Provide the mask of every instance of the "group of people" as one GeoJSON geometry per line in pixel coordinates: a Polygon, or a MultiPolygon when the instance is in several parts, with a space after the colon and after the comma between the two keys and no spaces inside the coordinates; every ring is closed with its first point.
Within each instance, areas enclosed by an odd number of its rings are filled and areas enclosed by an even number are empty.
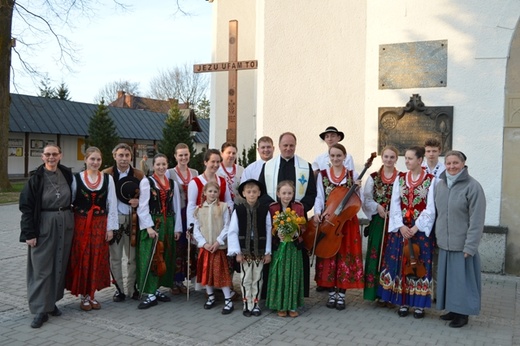
{"type": "Polygon", "coordinates": [[[119,144],[113,149],[114,166],[101,171],[102,154],[95,146],[85,150],[85,171],[75,174],[61,164],[61,148],[52,144],[45,146],[42,156],[43,164],[34,172],[20,196],[20,209],[22,213],[20,241],[28,244],[27,288],[30,311],[36,315],[30,326],[37,329],[52,316],[62,315],[55,303],[63,297],[64,288],[80,298],[80,308],[85,311],[101,309],[101,305],[95,298],[95,292],[114,284],[113,302],[122,302],[128,297],[139,301],[138,308],[145,309],[172,299],[159,288],[166,287],[172,295],[188,292],[184,279],[196,276],[197,283],[206,288],[207,297],[203,309],[212,309],[217,303],[214,289],[220,289],[224,296],[222,315],[232,313],[238,293],[233,290],[233,273],[239,272],[243,316],[261,316],[260,300],[265,299],[265,307],[276,310],[280,317],[297,317],[309,292],[311,260],[318,290],[328,290],[327,308],[341,310],[346,309],[346,289],[364,289],[364,298],[384,307],[398,306],[399,317],[407,316],[411,307],[415,318],[424,318],[424,308],[431,307],[434,276],[434,262],[438,267],[436,290],[437,308],[448,310],[440,319],[450,320],[450,327],[461,327],[468,323],[468,315],[479,314],[481,285],[478,246],[483,231],[485,212],[485,197],[480,184],[469,175],[463,152],[451,150],[445,154],[445,166],[440,162],[441,144],[435,140],[428,140],[423,147],[411,147],[404,154],[407,172],[397,172],[398,149],[388,146],[381,151],[382,167],[368,176],[362,189],[362,178],[373,157],[360,175],[355,171],[353,158],[340,143],[346,135],[331,125],[319,135],[329,148],[311,164],[296,154],[297,137],[289,131],[281,134],[278,142],[280,154],[274,157],[274,141],[266,135],[258,140],[259,159],[244,168],[236,164],[237,148],[234,143],[225,142],[220,149],[207,149],[204,158],[205,171],[200,174],[189,167],[190,153],[188,146],[181,143],[175,149],[176,167],[168,169],[168,158],[163,154],[154,155],[150,176],[132,166],[132,150],[126,143],[119,144]],[[364,232],[368,239],[365,262],[362,253],[362,240],[357,213],[361,207],[370,221],[364,232]],[[123,276],[124,261],[127,267],[126,286],[123,276]],[[315,214],[308,220],[308,213],[313,209],[315,214]]]}

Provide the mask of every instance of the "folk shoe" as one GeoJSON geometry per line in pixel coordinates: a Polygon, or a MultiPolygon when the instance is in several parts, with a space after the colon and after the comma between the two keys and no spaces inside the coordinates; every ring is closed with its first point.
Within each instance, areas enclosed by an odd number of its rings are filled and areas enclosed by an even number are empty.
{"type": "Polygon", "coordinates": [[[468,324],[468,316],[466,315],[457,314],[457,316],[449,323],[449,327],[454,328],[460,328],[467,324],[468,324]]]}
{"type": "Polygon", "coordinates": [[[401,306],[398,311],[398,315],[401,317],[405,317],[408,316],[409,312],[409,310],[407,306],[401,306]]]}
{"type": "Polygon", "coordinates": [[[80,305],[81,310],[85,311],[89,311],[93,309],[92,308],[90,301],[88,297],[85,297],[87,298],[81,300],[80,305]]]}
{"type": "Polygon", "coordinates": [[[158,303],[157,299],[155,299],[151,300],[150,297],[148,297],[138,305],[138,309],[147,309],[153,306],[156,306],[158,303]]]}
{"type": "Polygon", "coordinates": [[[89,304],[90,302],[91,307],[93,310],[97,310],[101,309],[101,305],[100,304],[97,300],[93,299],[90,299],[89,304]]]}
{"type": "Polygon", "coordinates": [[[170,302],[171,300],[171,298],[170,298],[163,293],[159,291],[157,291],[155,295],[157,300],[163,302],[170,302]]]}
{"type": "Polygon", "coordinates": [[[48,314],[46,313],[38,313],[35,317],[31,324],[31,327],[34,328],[40,328],[43,324],[44,322],[48,321],[48,314]]]}
{"type": "Polygon", "coordinates": [[[125,301],[126,297],[127,296],[123,293],[118,292],[120,291],[116,291],[113,296],[113,301],[116,302],[121,302],[125,301]]]}

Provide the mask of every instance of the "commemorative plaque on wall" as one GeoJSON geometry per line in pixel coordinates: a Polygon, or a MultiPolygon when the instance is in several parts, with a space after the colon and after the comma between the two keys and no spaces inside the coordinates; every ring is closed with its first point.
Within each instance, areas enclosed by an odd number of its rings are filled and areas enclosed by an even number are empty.
{"type": "Polygon", "coordinates": [[[406,149],[412,146],[423,146],[425,141],[430,138],[436,138],[442,143],[441,155],[443,155],[452,148],[453,118],[453,106],[448,106],[428,107],[424,105],[419,94],[414,94],[410,97],[410,101],[403,107],[379,107],[378,140],[378,150],[380,154],[385,145],[393,145],[398,149],[400,155],[404,155],[406,149]]]}

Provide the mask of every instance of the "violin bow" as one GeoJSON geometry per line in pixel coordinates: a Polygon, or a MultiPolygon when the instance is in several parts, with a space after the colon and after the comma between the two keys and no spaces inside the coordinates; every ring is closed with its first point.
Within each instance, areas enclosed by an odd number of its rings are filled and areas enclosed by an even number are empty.
{"type": "Polygon", "coordinates": [[[310,266],[312,267],[314,264],[315,254],[315,250],[318,236],[319,228],[319,227],[321,223],[321,217],[318,221],[316,228],[315,234],[314,237],[313,245],[311,255],[311,262],[310,266]]]}
{"type": "Polygon", "coordinates": [[[190,222],[190,226],[187,230],[186,235],[188,243],[187,246],[187,272],[187,301],[189,301],[190,289],[190,257],[191,239],[193,232],[194,224],[190,222]]]}
{"type": "Polygon", "coordinates": [[[378,267],[378,271],[381,272],[381,266],[383,251],[386,234],[386,229],[388,217],[388,213],[389,205],[387,205],[385,211],[385,216],[383,228],[382,239],[380,250],[378,267]]]}
{"type": "MultiPolygon", "coordinates": [[[[143,281],[141,288],[140,286],[139,295],[139,300],[143,299],[142,298],[144,287],[147,281],[149,274],[151,270],[151,266],[153,262],[153,259],[155,254],[158,241],[158,236],[155,236],[153,240],[153,244],[151,254],[147,268],[146,274],[143,281]]],[[[159,226],[161,221],[158,217],[156,220],[155,229],[157,230],[159,226]]]]}

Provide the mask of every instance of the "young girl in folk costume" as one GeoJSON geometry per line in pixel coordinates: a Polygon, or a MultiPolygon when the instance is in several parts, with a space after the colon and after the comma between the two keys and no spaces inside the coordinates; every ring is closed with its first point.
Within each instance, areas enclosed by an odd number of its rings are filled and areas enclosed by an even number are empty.
{"type": "Polygon", "coordinates": [[[292,235],[284,235],[284,231],[273,225],[281,223],[277,219],[281,214],[289,208],[300,218],[302,224],[305,224],[305,214],[303,204],[293,201],[295,193],[295,187],[292,181],[286,180],[280,182],[277,186],[277,196],[280,201],[271,204],[269,210],[273,220],[272,239],[274,252],[272,262],[270,266],[266,305],[267,307],[278,311],[278,316],[283,317],[287,316],[288,311],[290,317],[298,317],[296,309],[304,305],[304,293],[303,262],[301,253],[297,246],[299,239],[304,230],[304,226],[300,226],[298,230],[292,235]]]}
{"type": "MultiPolygon", "coordinates": [[[[385,249],[388,243],[388,233],[386,232],[388,224],[387,216],[389,211],[393,185],[398,173],[395,167],[399,154],[397,149],[392,146],[387,146],[382,151],[381,156],[383,163],[380,169],[369,176],[364,187],[364,194],[363,211],[370,221],[370,223],[365,229],[365,236],[368,236],[367,248],[365,262],[365,284],[363,296],[366,300],[374,301],[377,297],[377,289],[379,285],[379,280],[380,266],[385,249]]],[[[379,300],[378,305],[383,306],[394,307],[391,303],[379,300]]]]}
{"type": "Polygon", "coordinates": [[[186,213],[188,183],[199,174],[196,170],[188,167],[190,159],[190,151],[188,146],[184,143],[180,143],[176,145],[174,154],[177,164],[174,168],[168,169],[166,175],[177,183],[180,187],[180,194],[182,223],[183,233],[176,244],[176,270],[174,279],[175,283],[172,289],[172,294],[176,295],[181,294],[186,294],[187,288],[183,283],[184,279],[188,277],[187,268],[188,245],[192,247],[190,253],[190,273],[189,277],[194,277],[196,272],[196,246],[188,241],[186,237],[187,226],[186,213]]]}
{"type": "Polygon", "coordinates": [[[203,202],[194,213],[195,220],[193,236],[200,248],[197,265],[197,282],[206,286],[206,290],[208,297],[207,301],[204,305],[204,309],[210,309],[215,305],[214,287],[221,288],[225,296],[228,298],[231,294],[232,279],[228,267],[226,238],[230,218],[228,210],[227,204],[219,201],[220,187],[217,183],[212,181],[207,183],[203,189],[203,202]]]}
{"type": "Polygon", "coordinates": [[[76,193],[74,204],[74,212],[75,228],[66,279],[66,287],[74,295],[82,294],[80,308],[85,311],[101,309],[100,303],[94,297],[96,291],[110,286],[109,257],[109,242],[113,236],[113,231],[119,228],[117,209],[117,200],[114,181],[111,176],[100,172],[102,157],[100,150],[95,147],[89,147],[85,153],[86,170],[75,175],[76,193]]]}
{"type": "Polygon", "coordinates": [[[240,183],[242,174],[245,169],[241,166],[235,163],[237,155],[237,148],[235,144],[230,142],[224,142],[221,147],[221,151],[222,161],[218,170],[217,174],[225,179],[232,199],[235,203],[239,204],[244,202],[244,200],[238,193],[238,187],[240,183]]]}
{"type": "Polygon", "coordinates": [[[175,244],[182,232],[182,227],[180,201],[180,191],[176,183],[165,175],[168,165],[167,157],[163,154],[156,154],[153,160],[154,174],[140,181],[139,207],[137,211],[141,230],[139,234],[139,245],[137,257],[137,282],[140,293],[146,297],[139,305],[138,309],[146,309],[157,304],[157,300],[166,302],[171,299],[159,291],[160,286],[172,288],[174,284],[173,279],[175,271],[175,244]]]}
{"type": "MultiPolygon", "coordinates": [[[[337,254],[330,258],[316,258],[316,282],[318,286],[328,288],[329,294],[326,306],[340,310],[345,309],[345,293],[347,289],[364,288],[362,245],[358,219],[355,214],[351,219],[345,222],[342,231],[341,245],[337,254]]],[[[346,148],[340,144],[334,144],[329,149],[329,155],[332,167],[320,171],[317,180],[317,189],[318,193],[314,207],[315,214],[313,219],[316,223],[320,222],[329,195],[336,186],[345,186],[350,189],[354,188],[359,195],[357,178],[358,176],[356,172],[346,169],[343,163],[346,157],[346,148]]]]}
{"type": "Polygon", "coordinates": [[[405,152],[405,161],[408,172],[400,172],[395,180],[392,192],[388,230],[388,242],[381,268],[380,280],[377,295],[384,301],[400,305],[398,312],[399,316],[403,317],[408,315],[409,306],[415,307],[414,318],[424,318],[424,307],[431,307],[432,249],[434,240],[430,236],[435,219],[434,195],[433,191],[434,176],[425,172],[421,167],[425,151],[423,147],[412,147],[405,152]],[[410,257],[402,255],[405,251],[417,258],[417,265],[412,266],[410,257]],[[410,239],[418,251],[409,252],[409,243],[410,239]]]}

